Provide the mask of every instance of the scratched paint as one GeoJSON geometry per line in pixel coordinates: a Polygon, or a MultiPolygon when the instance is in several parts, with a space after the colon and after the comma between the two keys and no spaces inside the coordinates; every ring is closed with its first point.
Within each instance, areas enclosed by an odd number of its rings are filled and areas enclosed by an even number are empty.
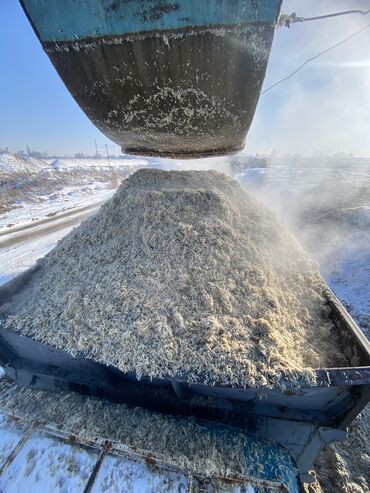
{"type": "Polygon", "coordinates": [[[280,8],[281,0],[144,0],[91,0],[82,2],[77,0],[46,0],[22,0],[24,6],[36,27],[42,41],[71,41],[91,37],[121,36],[121,34],[168,30],[176,30],[188,27],[227,25],[237,25],[243,23],[258,22],[274,24],[280,8]]]}

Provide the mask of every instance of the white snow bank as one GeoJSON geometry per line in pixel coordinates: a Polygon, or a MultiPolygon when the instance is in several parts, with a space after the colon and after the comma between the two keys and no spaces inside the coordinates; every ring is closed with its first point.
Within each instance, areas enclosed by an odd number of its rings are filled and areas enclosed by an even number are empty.
{"type": "Polygon", "coordinates": [[[42,161],[34,158],[30,158],[24,159],[15,155],[8,153],[0,153],[0,174],[27,173],[27,172],[34,173],[40,171],[48,165],[42,161]]]}
{"type": "Polygon", "coordinates": [[[58,170],[78,167],[81,168],[87,168],[94,167],[98,168],[110,166],[110,167],[133,166],[145,166],[149,164],[149,160],[137,158],[122,157],[122,158],[103,158],[96,159],[90,158],[58,158],[54,160],[48,160],[49,165],[53,168],[58,170]]]}

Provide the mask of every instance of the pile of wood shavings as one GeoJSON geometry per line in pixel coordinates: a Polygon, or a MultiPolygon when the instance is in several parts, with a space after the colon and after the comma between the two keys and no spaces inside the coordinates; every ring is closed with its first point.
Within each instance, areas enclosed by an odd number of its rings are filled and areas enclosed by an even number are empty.
{"type": "MultiPolygon", "coordinates": [[[[47,423],[48,428],[58,430],[82,440],[102,446],[108,441],[117,449],[132,455],[138,453],[144,457],[151,456],[155,461],[195,475],[199,478],[215,478],[219,476],[239,476],[256,478],[261,471],[260,457],[262,440],[257,444],[243,432],[227,427],[211,427],[192,418],[182,418],[154,413],[138,408],[130,408],[122,404],[116,404],[70,392],[49,392],[28,387],[19,387],[4,379],[0,383],[0,410],[23,421],[47,423]],[[245,449],[248,445],[249,461],[245,457],[245,449]]],[[[286,462],[286,452],[279,446],[267,442],[275,461],[276,472],[286,462]]],[[[292,461],[292,470],[294,475],[294,466],[292,461]]]]}
{"type": "Polygon", "coordinates": [[[348,435],[343,442],[330,444],[326,446],[320,454],[316,462],[315,467],[316,476],[318,481],[310,485],[306,485],[306,493],[370,493],[370,406],[368,405],[362,412],[351,424],[348,431],[348,435]]]}
{"type": "Polygon", "coordinates": [[[329,309],[322,294],[325,286],[316,264],[311,261],[292,236],[267,209],[247,194],[237,182],[216,171],[167,171],[147,169],[138,171],[122,183],[115,195],[99,212],[66,237],[38,263],[38,269],[29,284],[2,309],[4,326],[75,355],[80,354],[124,371],[154,377],[183,376],[188,380],[248,387],[280,386],[282,370],[303,373],[308,382],[315,380],[312,368],[347,366],[336,339],[335,328],[328,318],[329,309]]]}

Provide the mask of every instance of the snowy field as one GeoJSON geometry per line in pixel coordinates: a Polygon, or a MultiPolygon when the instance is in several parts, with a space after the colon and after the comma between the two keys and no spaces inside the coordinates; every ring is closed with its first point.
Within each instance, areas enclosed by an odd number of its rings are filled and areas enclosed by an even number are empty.
{"type": "Polygon", "coordinates": [[[98,159],[88,158],[68,158],[48,159],[44,162],[49,166],[54,169],[64,170],[78,167],[83,168],[101,168],[109,166],[113,167],[132,166],[147,166],[151,160],[147,159],[142,159],[134,157],[124,157],[120,158],[102,158],[98,159]]]}
{"type": "MultiPolygon", "coordinates": [[[[370,337],[370,160],[323,160],[316,162],[300,159],[276,159],[268,168],[246,170],[237,176],[250,192],[275,211],[278,215],[294,232],[309,252],[316,258],[327,281],[337,295],[342,301],[365,333],[370,337]]],[[[89,214],[112,194],[112,190],[97,184],[86,190],[67,188],[38,204],[23,204],[22,208],[13,210],[0,218],[0,284],[5,282],[34,264],[36,259],[44,255],[79,222],[78,211],[86,207],[89,214]],[[76,210],[75,223],[63,226],[63,213],[76,210]],[[60,229],[39,231],[49,226],[49,218],[55,226],[60,220],[60,229]],[[28,238],[25,232],[29,226],[35,232],[34,225],[38,236],[28,238]],[[23,235],[23,240],[1,247],[18,235],[23,235]]],[[[64,443],[39,433],[32,436],[15,461],[0,478],[0,491],[10,493],[82,491],[97,459],[94,452],[64,443]]],[[[185,478],[173,473],[153,473],[145,464],[109,456],[104,462],[93,492],[137,492],[186,491],[185,478]]],[[[9,424],[1,415],[0,420],[0,464],[6,458],[20,437],[23,430],[13,423],[9,424]]],[[[248,493],[254,490],[250,486],[248,493]]]]}
{"type": "Polygon", "coordinates": [[[19,203],[16,208],[0,216],[0,232],[13,230],[15,226],[20,226],[31,221],[34,222],[47,217],[58,214],[67,210],[94,203],[109,197],[113,192],[107,184],[97,182],[84,186],[72,186],[66,187],[56,190],[49,194],[39,196],[39,202],[31,203],[19,203]]]}
{"type": "Polygon", "coordinates": [[[90,213],[94,212],[99,206],[112,196],[115,191],[101,183],[97,183],[89,186],[79,187],[66,187],[56,191],[44,197],[40,197],[40,201],[35,203],[22,203],[16,208],[0,216],[0,283],[4,283],[35,264],[36,260],[46,254],[57,242],[90,213]]]}
{"type": "Polygon", "coordinates": [[[7,175],[15,173],[34,172],[38,172],[45,168],[45,162],[35,158],[29,157],[27,159],[23,159],[12,154],[8,153],[0,153],[0,175],[7,175]]]}
{"type": "Polygon", "coordinates": [[[48,170],[62,170],[76,168],[99,168],[112,167],[135,166],[145,166],[149,164],[150,160],[127,156],[116,158],[101,158],[97,159],[89,158],[66,158],[38,159],[28,156],[21,157],[7,152],[5,153],[0,153],[0,175],[10,175],[16,173],[23,173],[27,172],[32,173],[48,170]]]}

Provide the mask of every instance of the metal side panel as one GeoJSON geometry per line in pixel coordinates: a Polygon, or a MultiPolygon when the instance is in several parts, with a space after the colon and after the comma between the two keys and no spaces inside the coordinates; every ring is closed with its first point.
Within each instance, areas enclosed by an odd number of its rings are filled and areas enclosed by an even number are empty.
{"type": "Polygon", "coordinates": [[[36,271],[37,267],[29,269],[12,279],[6,283],[0,286],[0,306],[7,302],[10,298],[26,286],[28,282],[31,278],[35,271],[36,271]]]}
{"type": "Polygon", "coordinates": [[[191,406],[197,398],[206,399],[209,407],[254,415],[266,415],[289,419],[299,419],[305,421],[318,421],[327,427],[335,417],[348,411],[357,399],[353,389],[370,384],[370,370],[365,368],[337,370],[327,370],[325,374],[332,371],[334,376],[338,373],[346,375],[346,380],[334,383],[330,381],[315,387],[294,387],[287,389],[248,389],[205,385],[200,383],[189,384],[185,379],[167,378],[169,379],[143,378],[139,381],[134,374],[125,374],[119,371],[83,357],[74,357],[64,351],[45,344],[41,344],[30,338],[18,334],[11,330],[2,328],[0,332],[0,361],[7,368],[8,375],[20,381],[20,375],[30,382],[36,377],[41,383],[47,375],[59,382],[63,381],[86,386],[90,389],[88,393],[95,394],[103,392],[104,388],[119,400],[124,400],[129,389],[139,392],[140,388],[147,389],[167,389],[174,398],[171,404],[180,403],[191,406]],[[352,373],[352,378],[348,377],[352,373]]]}
{"type": "Polygon", "coordinates": [[[336,296],[331,289],[327,288],[324,294],[325,294],[331,309],[331,317],[340,332],[340,341],[343,352],[350,360],[358,360],[361,366],[366,366],[370,367],[370,343],[365,336],[356,323],[336,296]]]}

